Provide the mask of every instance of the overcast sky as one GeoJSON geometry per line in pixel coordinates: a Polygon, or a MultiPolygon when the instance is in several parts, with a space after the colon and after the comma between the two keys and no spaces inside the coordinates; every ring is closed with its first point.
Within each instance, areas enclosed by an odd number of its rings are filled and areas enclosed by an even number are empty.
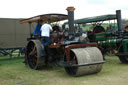
{"type": "Polygon", "coordinates": [[[95,16],[107,14],[115,14],[115,10],[119,10],[119,8],[122,12],[122,18],[127,18],[128,20],[128,1],[126,0],[0,0],[0,18],[27,18],[38,15],[42,14],[53,13],[62,13],[67,14],[67,11],[65,9],[69,6],[74,6],[76,8],[75,13],[75,19],[77,19],[82,18],[95,16]]]}

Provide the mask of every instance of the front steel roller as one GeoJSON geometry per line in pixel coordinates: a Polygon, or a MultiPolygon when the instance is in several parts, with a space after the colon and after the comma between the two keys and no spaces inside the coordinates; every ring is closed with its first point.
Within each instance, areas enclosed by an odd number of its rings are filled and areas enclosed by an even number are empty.
{"type": "Polygon", "coordinates": [[[95,47],[87,47],[85,48],[80,48],[72,49],[70,55],[71,61],[76,62],[74,63],[78,66],[65,67],[66,72],[70,75],[73,76],[79,76],[88,74],[92,74],[97,73],[101,71],[102,67],[104,60],[103,62],[103,57],[99,49],[95,47]]]}
{"type": "Polygon", "coordinates": [[[44,52],[45,54],[44,49],[44,47],[43,46],[39,40],[33,40],[29,41],[29,42],[27,46],[27,50],[26,63],[30,68],[35,69],[39,69],[43,66],[45,65],[44,52]]]}

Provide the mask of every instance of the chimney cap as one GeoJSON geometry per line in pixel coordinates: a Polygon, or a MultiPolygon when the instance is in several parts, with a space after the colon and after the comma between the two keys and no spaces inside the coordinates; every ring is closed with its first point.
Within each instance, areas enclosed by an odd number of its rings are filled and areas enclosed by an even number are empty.
{"type": "Polygon", "coordinates": [[[70,11],[74,11],[75,9],[75,8],[71,6],[72,7],[67,7],[67,9],[65,10],[70,11]]]}

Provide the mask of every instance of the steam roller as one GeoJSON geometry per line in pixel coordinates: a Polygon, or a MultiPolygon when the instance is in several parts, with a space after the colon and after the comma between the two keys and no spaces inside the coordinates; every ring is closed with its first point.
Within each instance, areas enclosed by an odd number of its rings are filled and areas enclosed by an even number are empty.
{"type": "MultiPolygon", "coordinates": [[[[68,74],[72,76],[79,76],[84,75],[97,73],[101,71],[103,63],[103,57],[100,51],[97,47],[88,47],[84,48],[81,48],[71,49],[70,56],[71,59],[70,60],[74,62],[72,63],[75,63],[70,66],[66,66],[65,69],[68,74]]],[[[65,61],[67,61],[66,59],[65,61]]]]}
{"type": "Polygon", "coordinates": [[[65,32],[66,28],[63,28],[63,30],[61,33],[58,31],[52,32],[50,38],[53,39],[53,40],[50,45],[44,47],[40,40],[41,40],[41,37],[33,37],[29,38],[28,43],[26,47],[25,61],[26,65],[30,67],[32,69],[39,69],[45,66],[45,65],[48,66],[49,64],[53,66],[57,65],[56,64],[60,66],[63,66],[65,70],[67,73],[68,74],[72,76],[80,76],[84,75],[97,73],[101,71],[103,63],[104,63],[103,57],[101,51],[96,47],[98,47],[96,43],[91,43],[88,41],[86,32],[79,31],[77,32],[75,31],[74,22],[74,12],[75,8],[71,7],[67,7],[68,15],[56,14],[56,17],[55,14],[53,14],[43,15],[35,17],[30,18],[26,20],[26,19],[21,22],[31,22],[35,19],[38,19],[34,21],[36,21],[41,20],[39,19],[46,20],[43,18],[48,18],[48,20],[55,21],[53,20],[57,18],[57,20],[58,20],[62,18],[62,21],[66,16],[66,20],[68,17],[69,24],[69,29],[66,30],[68,30],[67,33],[65,32]],[[55,38],[55,34],[57,35],[55,38]],[[37,18],[38,17],[40,18],[37,18]]]}

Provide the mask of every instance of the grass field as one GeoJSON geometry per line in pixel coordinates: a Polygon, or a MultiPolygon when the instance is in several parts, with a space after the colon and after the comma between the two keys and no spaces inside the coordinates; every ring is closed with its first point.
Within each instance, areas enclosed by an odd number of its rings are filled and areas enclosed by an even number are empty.
{"type": "Polygon", "coordinates": [[[128,83],[128,65],[122,64],[120,62],[118,58],[114,56],[106,56],[106,58],[107,62],[105,63],[101,72],[97,74],[81,76],[82,77],[72,77],[66,74],[63,67],[50,67],[45,69],[39,70],[32,70],[26,67],[23,62],[23,58],[8,59],[0,59],[0,85],[127,85],[128,83]]]}

